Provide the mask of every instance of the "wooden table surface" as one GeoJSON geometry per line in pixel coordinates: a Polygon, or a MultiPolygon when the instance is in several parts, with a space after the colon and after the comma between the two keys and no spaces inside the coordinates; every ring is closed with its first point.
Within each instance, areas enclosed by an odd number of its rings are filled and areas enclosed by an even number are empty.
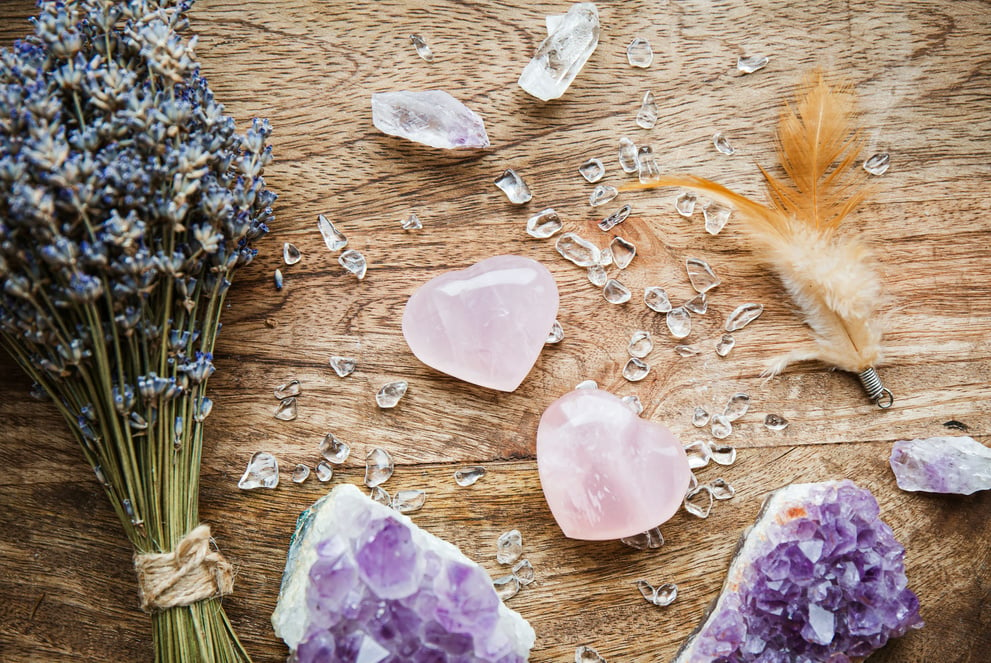
{"type": "MultiPolygon", "coordinates": [[[[198,54],[213,89],[242,127],[255,115],[271,119],[276,159],[266,177],[279,196],[272,231],[230,293],[210,391],[217,405],[209,421],[202,470],[201,514],[239,575],[226,607],[255,661],[284,661],[287,651],[269,625],[295,517],[330,486],[284,480],[276,491],[240,491],[236,483],[253,451],[271,451],[285,468],[318,461],[317,445],[328,430],[352,444],[352,459],[331,483],[361,483],[363,455],[375,445],[392,451],[399,466],[386,489],[425,488],[430,496],[415,522],[454,543],[496,576],[495,538],[518,527],[538,580],[508,602],[537,629],[533,661],[571,661],[576,645],[592,645],[609,661],[668,661],[717,594],[735,544],[767,492],[786,483],[849,478],[876,494],[884,517],[904,544],[910,585],[919,595],[926,626],[878,651],[871,661],[946,663],[986,660],[991,643],[991,494],[939,497],[900,492],[886,463],[894,440],[952,434],[943,422],[959,420],[985,445],[991,440],[991,241],[988,181],[991,170],[991,10],[987,2],[941,0],[910,2],[634,1],[598,2],[602,27],[599,47],[562,99],[542,104],[519,89],[516,79],[544,34],[544,15],[565,10],[562,2],[328,2],[317,0],[199,0],[192,13],[198,54]],[[888,412],[870,405],[853,376],[803,364],[767,382],[759,376],[768,360],[810,338],[775,278],[756,263],[733,221],[716,237],[674,212],[672,191],[629,194],[594,210],[577,167],[590,156],[604,160],[609,185],[629,182],[616,163],[618,137],[653,146],[665,171],[699,173],[761,197],[757,163],[774,166],[773,133],[778,110],[805,70],[824,66],[855,83],[861,96],[866,152],[890,151],[892,166],[847,226],[875,248],[890,320],[883,377],[897,400],[888,412]],[[540,492],[534,454],[536,426],[543,408],[585,378],[645,402],[644,416],[669,426],[685,443],[708,436],[690,424],[695,405],[718,410],[735,391],[749,392],[754,403],[728,440],[740,450],[736,465],[701,469],[702,482],[722,475],[738,492],[703,521],[682,512],[662,527],[668,544],[656,552],[563,538],[540,492]],[[565,340],[545,349],[523,386],[510,395],[472,386],[429,370],[411,355],[399,329],[404,302],[419,283],[504,252],[543,261],[558,281],[565,340]],[[660,284],[680,303],[692,294],[684,272],[685,257],[705,258],[723,279],[688,340],[704,350],[698,357],[679,358],[662,317],[645,308],[640,297],[614,307],[545,241],[524,233],[527,216],[549,206],[559,210],[567,227],[604,246],[609,238],[593,224],[624,201],[634,213],[616,232],[637,245],[639,255],[620,278],[636,292],[660,284]],[[381,90],[445,88],[484,116],[493,147],[484,151],[442,152],[379,134],[370,123],[370,95],[381,90]],[[316,230],[319,212],[333,220],[370,262],[364,282],[344,273],[316,230]],[[727,314],[745,300],[764,303],[764,316],[737,334],[737,348],[725,359],[712,351],[727,314]],[[638,328],[656,334],[649,377],[634,385],[621,377],[629,334],[638,328]],[[294,377],[303,384],[297,421],[274,420],[273,388],[294,377]],[[492,181],[510,166],[522,174],[535,194],[525,207],[510,205],[492,181]],[[647,605],[632,583],[638,579],[679,584],[679,599],[667,609],[647,605]],[[395,410],[380,411],[373,396],[383,382],[408,379],[410,392],[395,410]],[[627,65],[625,46],[638,35],[652,42],[656,59],[648,70],[627,65]],[[633,121],[646,90],[657,95],[660,119],[649,132],[633,121]],[[465,463],[481,463],[490,472],[472,488],[456,487],[451,473],[465,463]],[[739,54],[769,54],[769,67],[748,77],[735,71],[739,54]],[[327,365],[332,353],[358,357],[358,371],[343,381],[327,365]],[[423,34],[437,56],[431,64],[418,58],[407,38],[412,32],[423,34]],[[725,132],[738,152],[721,156],[711,145],[714,131],[725,132]],[[282,264],[282,242],[299,246],[304,259],[293,267],[282,264]],[[772,433],[761,424],[767,412],[789,418],[788,429],[772,433]],[[423,231],[403,232],[398,221],[413,210],[423,219],[423,231]],[[281,293],[271,283],[277,266],[286,274],[281,293]]],[[[6,356],[0,361],[0,660],[148,661],[150,624],[138,607],[128,547],[97,483],[50,406],[28,398],[29,382],[6,356]]],[[[0,3],[0,36],[5,44],[26,31],[33,1],[0,3]]]]}

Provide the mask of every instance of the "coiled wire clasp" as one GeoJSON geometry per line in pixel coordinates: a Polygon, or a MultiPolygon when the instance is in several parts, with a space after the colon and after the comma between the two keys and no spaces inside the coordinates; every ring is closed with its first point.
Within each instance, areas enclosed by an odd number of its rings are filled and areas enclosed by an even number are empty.
{"type": "Polygon", "coordinates": [[[881,379],[875,368],[871,367],[857,374],[860,381],[870,399],[877,404],[879,408],[886,409],[892,407],[894,400],[892,392],[883,386],[881,379]]]}

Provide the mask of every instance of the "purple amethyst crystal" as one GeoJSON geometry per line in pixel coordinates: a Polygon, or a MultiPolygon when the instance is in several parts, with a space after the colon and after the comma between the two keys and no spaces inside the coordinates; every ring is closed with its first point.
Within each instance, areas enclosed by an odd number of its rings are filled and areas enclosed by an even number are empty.
{"type": "Polygon", "coordinates": [[[890,458],[890,465],[895,475],[898,486],[903,490],[939,493],[971,494],[978,491],[991,489],[991,449],[969,437],[935,437],[935,438],[898,441],[894,444],[890,458]]]}
{"type": "Polygon", "coordinates": [[[470,662],[515,663],[526,661],[536,636],[524,619],[501,602],[486,571],[463,555],[457,548],[417,528],[408,517],[372,500],[352,485],[340,485],[301,515],[290,548],[277,607],[272,618],[276,633],[286,641],[298,663],[427,663],[470,662]]]}
{"type": "Polygon", "coordinates": [[[791,485],[773,492],[767,499],[755,525],[747,530],[732,563],[721,593],[706,618],[681,649],[674,663],[781,663],[812,662],[846,663],[866,657],[893,637],[922,626],[917,596],[908,588],[903,564],[904,548],[895,539],[891,528],[879,519],[879,508],[872,494],[849,481],[791,485]]]}

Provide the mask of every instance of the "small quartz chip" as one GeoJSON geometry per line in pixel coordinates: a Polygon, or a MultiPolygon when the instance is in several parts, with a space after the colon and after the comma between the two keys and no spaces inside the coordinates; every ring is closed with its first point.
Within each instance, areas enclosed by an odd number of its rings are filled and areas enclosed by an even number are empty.
{"type": "Polygon", "coordinates": [[[711,457],[711,450],[707,441],[703,440],[699,440],[683,446],[688,459],[690,469],[699,469],[708,465],[711,457]]]}
{"type": "Polygon", "coordinates": [[[277,407],[274,413],[275,418],[284,421],[291,421],[296,419],[298,415],[298,409],[297,400],[294,396],[289,398],[283,399],[277,407]]]}
{"type": "Polygon", "coordinates": [[[731,214],[731,208],[715,202],[711,202],[707,205],[703,206],[703,211],[705,230],[712,235],[717,235],[726,225],[731,214]]]}
{"type": "Polygon", "coordinates": [[[696,258],[688,258],[686,261],[686,268],[689,279],[694,289],[700,293],[704,293],[714,288],[720,284],[720,279],[716,276],[711,268],[704,260],[696,258]]]}
{"type": "Polygon", "coordinates": [[[628,344],[628,351],[631,356],[638,358],[645,358],[653,349],[653,340],[650,332],[645,330],[634,331],[628,344]]]}
{"type": "Polygon", "coordinates": [[[324,459],[331,463],[339,465],[344,463],[349,456],[351,450],[349,445],[338,438],[334,434],[329,432],[325,436],[319,446],[319,452],[324,459]]]}
{"type": "Polygon", "coordinates": [[[599,264],[601,254],[599,249],[595,245],[574,233],[569,232],[561,236],[556,242],[555,247],[559,254],[576,265],[582,267],[588,267],[594,265],[599,264]]]}
{"type": "Polygon", "coordinates": [[[385,489],[380,486],[375,486],[370,489],[369,494],[370,499],[377,503],[391,508],[392,503],[392,499],[389,493],[385,489]]]}
{"type": "Polygon", "coordinates": [[[627,58],[630,65],[639,68],[649,68],[653,61],[654,55],[650,42],[643,38],[637,37],[627,46],[627,58]]]}
{"type": "Polygon", "coordinates": [[[455,471],[454,475],[455,481],[459,486],[464,487],[472,486],[474,484],[486,474],[486,469],[481,466],[470,466],[461,468],[455,471]]]}
{"type": "Polygon", "coordinates": [[[292,472],[291,479],[294,483],[300,484],[306,481],[309,476],[311,471],[308,465],[301,463],[296,465],[292,472]]]}
{"type": "Polygon", "coordinates": [[[286,265],[294,265],[301,261],[301,253],[297,247],[293,243],[285,242],[283,248],[283,259],[286,265]]]}
{"type": "Polygon", "coordinates": [[[633,536],[624,538],[619,541],[627,546],[639,550],[657,549],[664,545],[664,538],[658,526],[655,528],[633,536]]]}
{"type": "Polygon", "coordinates": [[[744,74],[749,74],[754,73],[764,68],[769,62],[769,57],[762,55],[756,54],[749,56],[739,56],[737,62],[737,69],[744,74]]]}
{"type": "Polygon", "coordinates": [[[632,356],[628,361],[624,367],[622,373],[623,377],[629,381],[633,382],[642,381],[648,374],[651,368],[644,362],[638,358],[632,356]]]}
{"type": "Polygon", "coordinates": [[[423,228],[421,220],[415,212],[411,212],[408,216],[401,221],[401,228],[404,230],[420,230],[423,228]]]}
{"type": "Polygon", "coordinates": [[[735,421],[745,415],[749,410],[751,399],[749,395],[742,392],[737,392],[728,401],[722,414],[731,422],[735,421]]]}
{"type": "Polygon", "coordinates": [[[527,222],[526,230],[529,235],[536,238],[541,239],[549,238],[562,229],[563,223],[560,217],[553,208],[547,208],[530,217],[527,222]]]}
{"type": "Polygon", "coordinates": [[[697,196],[691,192],[683,192],[676,198],[675,205],[676,211],[682,216],[687,218],[691,217],[694,213],[697,201],[697,196]]]}
{"type": "Polygon", "coordinates": [[[790,422],[783,416],[776,414],[767,414],[764,419],[764,426],[772,431],[781,431],[788,427],[790,422]]]}
{"type": "Polygon", "coordinates": [[[495,185],[504,192],[510,202],[514,204],[524,204],[528,202],[532,199],[532,193],[527,185],[520,176],[513,169],[507,169],[501,176],[494,181],[495,185]]]}
{"type": "Polygon", "coordinates": [[[575,655],[575,663],[606,663],[606,660],[598,654],[596,650],[589,646],[585,645],[577,647],[575,655]]]}
{"type": "Polygon", "coordinates": [[[717,478],[710,482],[709,488],[715,500],[725,500],[732,499],[735,495],[735,490],[724,478],[717,478]]]}
{"type": "Polygon", "coordinates": [[[593,380],[584,380],[576,385],[575,389],[598,389],[598,384],[593,380]]]}
{"type": "Polygon", "coordinates": [[[879,176],[884,174],[890,167],[890,153],[882,152],[873,155],[863,162],[863,167],[865,171],[874,176],[879,176]]]}
{"type": "Polygon", "coordinates": [[[644,302],[647,307],[656,312],[662,313],[666,313],[672,310],[672,306],[666,291],[662,288],[655,286],[645,287],[644,294],[644,302]]]}
{"type": "Polygon", "coordinates": [[[347,246],[348,241],[344,234],[339,231],[323,214],[318,215],[318,228],[323,238],[328,249],[333,252],[337,252],[347,246]]]}
{"type": "Polygon", "coordinates": [[[598,287],[604,287],[608,279],[607,270],[600,264],[596,264],[588,267],[587,270],[587,276],[589,281],[594,285],[598,287]]]}
{"type": "Polygon", "coordinates": [[[713,137],[713,143],[716,150],[725,155],[733,155],[736,151],[722,132],[716,132],[713,137]]]}
{"type": "Polygon", "coordinates": [[[603,205],[611,201],[617,197],[618,191],[615,186],[607,185],[597,185],[590,195],[589,204],[594,207],[603,205]]]}
{"type": "Polygon", "coordinates": [[[315,474],[317,478],[321,483],[325,483],[331,480],[333,476],[333,468],[327,461],[321,461],[316,465],[315,474]]]}
{"type": "Polygon", "coordinates": [[[708,423],[711,415],[701,406],[696,406],[693,411],[692,422],[693,426],[700,428],[705,427],[708,423]]]}
{"type": "Polygon", "coordinates": [[[391,507],[397,511],[404,514],[414,512],[420,510],[425,503],[426,497],[426,492],[418,489],[412,489],[410,490],[401,490],[396,492],[391,501],[391,507]]]}
{"type": "Polygon", "coordinates": [[[732,335],[727,333],[722,335],[722,336],[715,346],[715,351],[718,356],[725,357],[732,351],[735,346],[735,339],[732,335]]]}
{"type": "Polygon", "coordinates": [[[496,556],[497,562],[504,565],[514,564],[521,558],[523,550],[522,536],[519,530],[514,529],[503,533],[498,537],[496,544],[497,551],[496,556]]]}
{"type": "Polygon", "coordinates": [[[638,162],[639,166],[638,173],[638,179],[641,184],[646,184],[654,181],[660,178],[661,174],[661,170],[652,149],[648,144],[640,147],[638,151],[638,162]]]}
{"type": "Polygon", "coordinates": [[[361,253],[353,249],[349,249],[341,254],[338,258],[338,262],[347,271],[355,276],[358,280],[362,280],[366,276],[367,266],[365,258],[361,253]]]}
{"type": "Polygon", "coordinates": [[[719,414],[721,415],[713,415],[710,420],[710,430],[713,436],[717,439],[723,439],[729,436],[732,432],[733,427],[731,422],[726,416],[719,414]]]}
{"type": "Polygon", "coordinates": [[[497,596],[504,602],[514,597],[519,592],[521,585],[518,579],[512,573],[493,580],[493,585],[495,589],[497,596]]]}
{"type": "Polygon", "coordinates": [[[349,376],[355,371],[357,363],[355,359],[353,358],[335,355],[330,357],[329,361],[330,365],[337,375],[342,378],[349,376]]]}
{"type": "Polygon", "coordinates": [[[528,559],[522,559],[512,566],[512,574],[519,582],[521,586],[529,586],[535,579],[535,574],[534,569],[531,563],[528,559]]]}
{"type": "Polygon", "coordinates": [[[407,391],[409,384],[405,381],[394,381],[383,385],[376,394],[376,402],[381,409],[387,409],[396,407],[407,391]]]}
{"type": "Polygon", "coordinates": [[[555,344],[561,342],[564,337],[564,331],[559,321],[555,320],[545,342],[547,344],[555,344]]]}
{"type": "Polygon", "coordinates": [[[630,409],[638,415],[642,414],[644,407],[639,397],[635,395],[629,395],[621,398],[623,403],[630,407],[630,409]]]}
{"type": "Polygon", "coordinates": [[[276,399],[281,400],[291,397],[299,396],[301,392],[301,386],[299,380],[294,379],[275,388],[274,395],[276,399]]]}
{"type": "Polygon", "coordinates": [[[608,279],[603,289],[603,296],[607,302],[618,305],[626,303],[631,299],[632,293],[627,287],[615,279],[608,279]]]}
{"type": "Polygon", "coordinates": [[[724,327],[727,332],[734,332],[745,327],[761,315],[764,309],[763,305],[758,303],[746,303],[737,307],[728,317],[724,327]]]}
{"type": "Polygon", "coordinates": [[[687,337],[691,332],[692,323],[690,314],[684,307],[678,307],[672,309],[666,313],[666,323],[671,334],[674,338],[679,339],[687,337]]]}
{"type": "Polygon", "coordinates": [[[626,173],[635,173],[639,171],[639,166],[638,151],[634,142],[626,136],[619,139],[619,148],[618,159],[621,169],[626,173]]]}
{"type": "Polygon", "coordinates": [[[379,448],[374,448],[367,455],[365,461],[365,473],[364,482],[367,487],[373,488],[384,483],[393,475],[394,469],[394,461],[390,453],[383,449],[379,448]]]}
{"type": "Polygon", "coordinates": [[[373,93],[371,100],[373,125],[381,132],[439,149],[488,148],[490,143],[481,117],[444,90],[404,91],[373,93]]]}
{"type": "Polygon", "coordinates": [[[704,519],[708,517],[711,511],[713,505],[714,497],[711,488],[707,485],[699,485],[687,492],[684,501],[684,507],[687,512],[699,518],[704,519]]]}
{"type": "Polygon", "coordinates": [[[578,169],[583,178],[590,183],[595,183],[601,180],[605,173],[605,167],[602,161],[596,158],[591,158],[582,164],[578,169]]]}
{"type": "Polygon", "coordinates": [[[735,462],[737,454],[735,447],[724,443],[720,443],[710,442],[710,456],[713,461],[720,465],[727,466],[731,465],[735,462]]]}
{"type": "Polygon", "coordinates": [[[683,304],[683,307],[690,312],[701,315],[706,314],[708,305],[706,293],[698,293],[695,297],[683,304]]]}
{"type": "Polygon", "coordinates": [[[651,129],[655,126],[658,119],[658,109],[654,95],[651,91],[647,91],[644,96],[640,107],[636,116],[636,122],[639,127],[646,129],[651,129]]]}
{"type": "Polygon", "coordinates": [[[701,354],[701,350],[697,346],[691,345],[677,345],[673,348],[677,354],[682,357],[689,357],[696,356],[701,354]]]}
{"type": "Polygon", "coordinates": [[[419,57],[428,62],[432,62],[434,58],[433,52],[422,36],[418,34],[410,34],[409,39],[416,51],[419,57]]]}
{"type": "Polygon", "coordinates": [[[607,232],[624,221],[628,218],[632,210],[631,206],[627,204],[608,216],[598,223],[599,229],[605,232],[607,232]]]}
{"type": "Polygon", "coordinates": [[[618,236],[613,238],[609,246],[613,259],[615,265],[620,269],[624,269],[629,266],[636,254],[636,246],[623,238],[618,236]]]}
{"type": "Polygon", "coordinates": [[[670,605],[677,597],[677,586],[672,583],[665,583],[655,588],[645,580],[639,579],[635,583],[643,598],[653,605],[662,607],[670,605]]]}
{"type": "Polygon", "coordinates": [[[243,490],[250,490],[260,488],[273,489],[277,487],[279,482],[279,465],[275,456],[269,453],[259,451],[252,455],[244,473],[238,483],[238,487],[243,490]]]}

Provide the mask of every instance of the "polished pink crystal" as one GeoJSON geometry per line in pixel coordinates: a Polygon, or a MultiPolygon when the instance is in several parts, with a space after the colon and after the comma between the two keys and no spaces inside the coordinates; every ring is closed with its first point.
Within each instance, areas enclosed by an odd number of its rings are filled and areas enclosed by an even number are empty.
{"type": "Polygon", "coordinates": [[[407,302],[403,317],[403,333],[410,348],[419,360],[437,370],[470,383],[508,392],[515,390],[533,367],[546,341],[557,314],[559,301],[557,286],[550,272],[540,263],[522,256],[502,255],[481,261],[464,270],[446,273],[428,282],[415,291],[407,302]]]}
{"type": "Polygon", "coordinates": [[[616,396],[599,389],[577,389],[563,396],[549,406],[542,415],[537,432],[537,459],[540,481],[552,514],[566,537],[587,540],[609,540],[629,537],[649,530],[668,520],[680,507],[689,484],[691,471],[682,444],[665,426],[640,418],[616,396]]]}

